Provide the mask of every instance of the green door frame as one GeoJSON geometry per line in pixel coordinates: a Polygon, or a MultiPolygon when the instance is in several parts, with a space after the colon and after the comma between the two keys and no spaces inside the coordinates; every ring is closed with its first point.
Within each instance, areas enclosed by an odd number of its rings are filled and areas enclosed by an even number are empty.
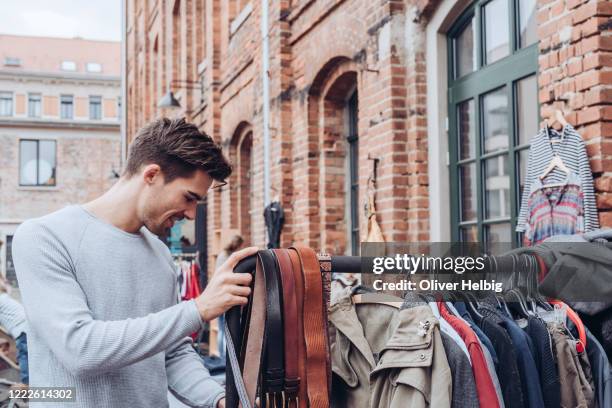
{"type": "MultiPolygon", "coordinates": [[[[511,54],[490,65],[483,65],[486,47],[482,40],[485,26],[483,8],[490,0],[475,1],[456,21],[448,34],[448,97],[450,188],[451,206],[451,240],[460,241],[460,225],[477,225],[478,241],[483,243],[486,238],[484,234],[485,226],[510,221],[512,231],[515,230],[519,204],[519,179],[516,159],[519,152],[529,147],[528,145],[518,145],[517,102],[516,81],[538,73],[538,43],[520,49],[518,8],[519,0],[508,0],[511,54]],[[509,161],[508,171],[510,175],[510,207],[511,217],[488,221],[484,220],[484,192],[483,172],[484,160],[506,154],[509,161]],[[482,111],[482,97],[487,93],[505,87],[508,99],[509,116],[509,149],[482,155],[483,130],[482,111]],[[459,183],[459,165],[476,162],[477,198],[477,222],[460,222],[461,201],[459,183]],[[457,70],[454,50],[456,37],[469,22],[475,16],[476,70],[460,78],[454,78],[457,70]],[[457,108],[459,104],[470,99],[474,99],[474,116],[476,145],[475,158],[459,160],[457,108]]],[[[518,242],[518,235],[512,232],[512,242],[515,246],[518,242]]]]}

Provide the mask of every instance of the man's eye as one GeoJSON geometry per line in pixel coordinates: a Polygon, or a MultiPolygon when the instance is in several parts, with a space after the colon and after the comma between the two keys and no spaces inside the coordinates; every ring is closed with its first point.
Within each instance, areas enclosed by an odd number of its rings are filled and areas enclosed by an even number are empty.
{"type": "Polygon", "coordinates": [[[189,196],[185,196],[185,200],[188,202],[191,202],[195,200],[193,198],[189,196]]]}

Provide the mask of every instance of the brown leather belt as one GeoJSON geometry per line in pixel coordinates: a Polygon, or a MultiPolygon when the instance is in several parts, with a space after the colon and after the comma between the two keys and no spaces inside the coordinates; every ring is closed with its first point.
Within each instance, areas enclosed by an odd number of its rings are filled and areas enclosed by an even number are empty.
{"type": "Polygon", "coordinates": [[[308,404],[306,364],[306,360],[307,356],[303,321],[304,301],[304,278],[302,272],[302,268],[299,256],[294,248],[287,250],[293,267],[295,288],[295,295],[298,317],[297,330],[298,348],[297,346],[298,366],[298,371],[300,379],[299,395],[298,400],[300,408],[306,408],[308,404]]]}
{"type": "Polygon", "coordinates": [[[283,312],[284,338],[284,355],[285,379],[284,386],[285,406],[292,408],[297,406],[297,399],[300,380],[298,369],[298,365],[299,357],[297,352],[298,348],[298,327],[302,321],[298,317],[298,312],[295,291],[295,282],[293,266],[287,249],[272,249],[278,261],[280,271],[283,299],[282,298],[283,312]]]}
{"type": "Polygon", "coordinates": [[[314,408],[328,408],[330,387],[331,380],[328,368],[329,347],[326,326],[326,312],[324,303],[323,284],[320,267],[316,253],[311,248],[295,247],[300,259],[304,279],[304,296],[303,313],[304,331],[306,347],[306,376],[309,407],[314,408]]]}

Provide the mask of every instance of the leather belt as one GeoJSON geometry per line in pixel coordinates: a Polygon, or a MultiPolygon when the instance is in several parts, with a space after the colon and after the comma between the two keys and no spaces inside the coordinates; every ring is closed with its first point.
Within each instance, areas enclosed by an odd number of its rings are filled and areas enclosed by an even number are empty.
{"type": "Polygon", "coordinates": [[[284,383],[285,401],[284,406],[292,408],[297,407],[297,399],[300,380],[298,371],[299,357],[297,352],[298,348],[298,327],[301,322],[298,318],[298,313],[295,292],[296,292],[293,266],[287,249],[273,249],[279,264],[283,298],[284,349],[285,365],[285,379],[284,383]]]}
{"type": "Polygon", "coordinates": [[[323,285],[319,262],[316,253],[310,248],[295,247],[299,256],[304,276],[304,299],[303,316],[307,358],[306,359],[306,372],[308,401],[311,408],[329,408],[329,396],[331,380],[328,367],[329,346],[325,322],[327,318],[324,302],[323,285]]]}
{"type": "MultiPolygon", "coordinates": [[[[268,398],[272,398],[277,407],[282,398],[282,392],[284,388],[284,337],[282,307],[282,296],[280,284],[279,267],[273,252],[269,250],[259,251],[259,254],[266,283],[266,320],[264,338],[264,373],[262,387],[262,406],[268,406],[267,402],[268,398]]],[[[257,314],[257,309],[253,311],[257,314]]]]}
{"type": "Polygon", "coordinates": [[[303,322],[304,310],[304,279],[300,259],[296,250],[294,248],[287,250],[293,267],[295,288],[295,295],[298,318],[296,326],[298,343],[297,347],[298,369],[300,381],[300,385],[298,393],[298,400],[300,408],[308,406],[306,363],[306,347],[303,322]]]}
{"type": "Polygon", "coordinates": [[[235,307],[226,312],[226,322],[228,337],[228,349],[226,367],[226,387],[228,391],[226,395],[226,407],[231,408],[237,408],[239,397],[242,408],[250,408],[255,406],[260,368],[262,364],[264,333],[265,329],[266,287],[259,256],[254,255],[240,262],[234,269],[234,273],[253,273],[252,293],[249,299],[249,304],[245,307],[245,311],[259,310],[259,313],[249,313],[251,335],[244,338],[241,328],[241,314],[240,307],[235,307]],[[240,347],[245,342],[241,355],[245,356],[243,366],[238,366],[236,361],[232,360],[231,356],[237,354],[236,349],[240,347]],[[245,395],[236,394],[233,390],[245,388],[245,395]],[[239,387],[241,382],[244,387],[239,387]]]}
{"type": "Polygon", "coordinates": [[[329,366],[329,347],[327,333],[326,293],[329,289],[329,280],[322,277],[316,253],[309,248],[294,248],[290,249],[259,251],[257,255],[242,261],[235,267],[234,272],[255,272],[248,304],[244,308],[234,307],[226,313],[226,327],[228,354],[226,382],[227,386],[226,403],[227,408],[253,408],[259,395],[260,401],[259,406],[269,408],[328,408],[331,377],[329,366]]]}

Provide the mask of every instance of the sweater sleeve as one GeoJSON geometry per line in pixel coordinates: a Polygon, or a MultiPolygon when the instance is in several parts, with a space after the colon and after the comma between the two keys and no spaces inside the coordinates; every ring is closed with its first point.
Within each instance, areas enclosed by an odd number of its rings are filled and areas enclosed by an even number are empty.
{"type": "Polygon", "coordinates": [[[586,150],[585,144],[582,138],[571,125],[568,125],[566,129],[573,137],[577,138],[577,143],[579,147],[576,153],[578,156],[578,168],[579,176],[584,196],[583,205],[584,205],[585,231],[586,232],[599,228],[598,212],[597,211],[593,177],[588,156],[586,150]]]}
{"type": "Polygon", "coordinates": [[[201,328],[201,319],[194,301],[183,302],[158,312],[143,317],[112,321],[95,320],[88,306],[86,296],[75,277],[73,264],[68,250],[49,228],[34,221],[27,221],[18,228],[13,241],[13,256],[29,329],[38,333],[59,361],[75,376],[93,376],[127,366],[161,352],[182,338],[201,328]]]}
{"type": "Polygon", "coordinates": [[[190,407],[207,408],[216,408],[219,400],[225,396],[224,390],[210,375],[200,358],[191,345],[191,338],[185,337],[170,348],[166,353],[166,372],[169,389],[175,397],[190,407]]]}
{"type": "Polygon", "coordinates": [[[6,293],[2,293],[0,296],[0,324],[8,330],[11,336],[15,339],[21,334],[26,332],[26,319],[23,306],[16,300],[6,293]]]}

